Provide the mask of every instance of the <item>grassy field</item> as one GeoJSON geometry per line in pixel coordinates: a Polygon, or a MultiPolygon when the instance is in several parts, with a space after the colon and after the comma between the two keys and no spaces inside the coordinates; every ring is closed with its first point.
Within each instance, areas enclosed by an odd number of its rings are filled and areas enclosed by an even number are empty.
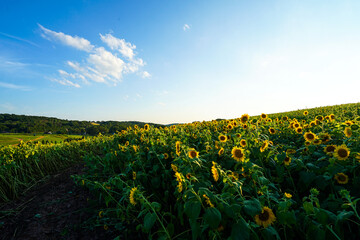
{"type": "Polygon", "coordinates": [[[82,136],[76,135],[53,134],[21,134],[7,133],[4,133],[0,134],[0,146],[4,146],[13,145],[19,144],[22,141],[26,142],[31,141],[45,141],[54,142],[56,141],[57,143],[62,142],[66,139],[69,138],[82,138],[82,136]]]}

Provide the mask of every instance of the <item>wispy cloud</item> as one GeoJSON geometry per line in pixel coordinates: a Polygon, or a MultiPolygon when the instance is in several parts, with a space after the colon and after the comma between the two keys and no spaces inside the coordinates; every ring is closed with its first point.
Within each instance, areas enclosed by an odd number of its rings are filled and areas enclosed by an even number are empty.
{"type": "Polygon", "coordinates": [[[0,87],[11,89],[26,91],[30,91],[32,89],[26,86],[18,85],[17,85],[10,83],[0,82],[0,87]]]}
{"type": "Polygon", "coordinates": [[[133,59],[135,54],[133,50],[136,49],[136,46],[130,43],[125,41],[124,39],[120,39],[115,37],[110,34],[108,34],[104,35],[100,34],[100,39],[105,43],[112,49],[110,50],[116,50],[120,52],[123,56],[129,58],[129,59],[133,59]]]}
{"type": "Polygon", "coordinates": [[[72,36],[65,34],[61,32],[56,32],[48,29],[39,24],[38,25],[41,29],[43,31],[41,35],[44,38],[51,41],[52,40],[60,41],[62,44],[70,46],[76,48],[80,50],[87,51],[87,52],[91,51],[94,47],[88,40],[77,36],[72,36]]]}
{"type": "Polygon", "coordinates": [[[7,102],[8,103],[0,103],[0,109],[5,109],[0,111],[13,111],[17,108],[12,104],[7,102]]]}
{"type": "Polygon", "coordinates": [[[184,24],[183,29],[185,31],[189,30],[190,28],[191,27],[187,24],[184,24]]]}
{"type": "Polygon", "coordinates": [[[0,31],[0,35],[2,35],[9,38],[24,42],[37,47],[41,47],[40,46],[33,42],[26,39],[21,38],[16,36],[1,32],[0,31]]]}
{"type": "Polygon", "coordinates": [[[145,71],[141,73],[141,77],[144,78],[150,78],[151,76],[151,74],[146,71],[145,71]]]}
{"type": "MultiPolygon", "coordinates": [[[[116,38],[111,33],[105,35],[99,34],[102,41],[110,50],[105,49],[102,45],[98,47],[93,45],[86,39],[75,36],[75,37],[59,32],[55,32],[45,28],[39,24],[39,26],[43,32],[42,36],[50,41],[59,41],[64,44],[87,52],[87,53],[82,62],[71,61],[67,61],[67,67],[73,72],[67,72],[63,70],[59,70],[60,78],[51,78],[64,85],[80,87],[79,80],[87,84],[91,81],[99,83],[111,83],[114,85],[122,81],[123,75],[126,74],[139,72],[141,67],[145,65],[143,59],[136,57],[136,53],[133,51],[137,48],[135,45],[122,39],[116,38]]],[[[144,70],[141,74],[141,77],[148,78],[152,75],[144,70]]]]}
{"type": "Polygon", "coordinates": [[[71,81],[67,79],[59,79],[51,78],[51,81],[56,82],[62,85],[66,86],[70,86],[78,88],[80,88],[80,85],[71,81]]]}

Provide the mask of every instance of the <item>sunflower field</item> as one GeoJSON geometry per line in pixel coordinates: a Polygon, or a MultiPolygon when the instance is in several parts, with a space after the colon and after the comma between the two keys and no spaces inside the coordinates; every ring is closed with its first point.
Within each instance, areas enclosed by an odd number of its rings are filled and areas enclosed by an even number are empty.
{"type": "MultiPolygon", "coordinates": [[[[156,128],[146,125],[142,128],[136,126],[109,137],[102,136],[77,143],[70,143],[67,147],[75,145],[72,149],[86,163],[86,174],[73,176],[77,185],[89,189],[93,197],[88,203],[92,206],[93,216],[88,222],[94,227],[100,227],[119,235],[117,239],[128,238],[135,235],[147,239],[360,239],[360,209],[357,203],[360,199],[360,104],[343,105],[317,108],[269,115],[263,114],[251,117],[245,113],[236,119],[192,123],[156,128]]],[[[65,147],[57,146],[62,152],[65,147]]],[[[9,168],[10,164],[2,164],[9,168]]]]}

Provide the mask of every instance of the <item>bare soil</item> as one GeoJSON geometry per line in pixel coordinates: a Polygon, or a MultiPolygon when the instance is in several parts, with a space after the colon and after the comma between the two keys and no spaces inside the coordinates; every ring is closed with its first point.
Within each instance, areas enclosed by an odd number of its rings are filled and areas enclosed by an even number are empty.
{"type": "Polygon", "coordinates": [[[107,231],[102,227],[91,229],[84,227],[84,222],[94,215],[89,207],[87,199],[91,197],[89,192],[86,189],[76,186],[71,178],[71,175],[81,174],[83,170],[83,165],[77,165],[51,177],[44,183],[38,185],[28,192],[20,199],[6,204],[0,207],[0,239],[4,240],[15,239],[82,239],[86,240],[101,239],[112,239],[118,235],[111,231],[107,231]]]}

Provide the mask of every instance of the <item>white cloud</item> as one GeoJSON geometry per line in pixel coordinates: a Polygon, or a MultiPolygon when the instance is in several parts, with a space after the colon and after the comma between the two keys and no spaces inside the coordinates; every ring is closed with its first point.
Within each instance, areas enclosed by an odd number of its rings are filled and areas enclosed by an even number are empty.
{"type": "MultiPolygon", "coordinates": [[[[110,34],[100,35],[100,39],[112,50],[110,51],[101,46],[96,47],[87,40],[76,36],[74,37],[62,33],[58,33],[45,28],[39,24],[40,27],[43,31],[43,37],[51,41],[54,39],[58,40],[65,44],[87,52],[87,54],[81,62],[67,61],[67,65],[71,70],[72,72],[62,70],[58,70],[60,77],[52,78],[63,85],[76,86],[76,87],[80,86],[76,81],[81,81],[87,84],[91,81],[99,83],[107,83],[111,82],[114,85],[122,81],[123,75],[126,74],[139,72],[141,67],[143,67],[146,63],[140,58],[136,57],[134,50],[136,46],[122,39],[117,38],[110,34]]],[[[141,77],[146,78],[151,77],[150,73],[144,71],[140,73],[141,77]]]]}
{"type": "Polygon", "coordinates": [[[30,91],[31,89],[29,87],[25,86],[12,84],[10,83],[0,82],[0,87],[11,89],[26,91],[30,91]]]}
{"type": "Polygon", "coordinates": [[[63,44],[88,52],[92,50],[94,46],[86,39],[77,36],[73,37],[74,36],[67,35],[61,32],[56,32],[48,29],[39,24],[38,24],[41,29],[44,32],[40,35],[48,40],[57,40],[61,42],[63,44]]]}
{"type": "Polygon", "coordinates": [[[120,39],[113,36],[114,35],[108,34],[104,35],[100,34],[100,39],[109,46],[112,50],[116,50],[118,51],[124,56],[130,59],[133,59],[135,55],[133,50],[136,49],[136,46],[130,43],[125,41],[124,39],[120,39]]]}
{"type": "Polygon", "coordinates": [[[0,103],[0,109],[5,109],[3,110],[1,111],[12,111],[16,109],[16,107],[12,104],[7,102],[5,103],[0,103]]]}
{"type": "Polygon", "coordinates": [[[191,27],[187,24],[184,24],[183,29],[185,31],[189,30],[190,28],[191,27]]]}
{"type": "Polygon", "coordinates": [[[141,74],[142,78],[150,78],[151,76],[151,74],[146,71],[142,72],[142,76],[141,74]]]}
{"type": "Polygon", "coordinates": [[[58,79],[52,78],[51,81],[59,83],[62,85],[67,86],[71,86],[73,87],[80,88],[80,85],[71,81],[67,79],[58,79]]]}

